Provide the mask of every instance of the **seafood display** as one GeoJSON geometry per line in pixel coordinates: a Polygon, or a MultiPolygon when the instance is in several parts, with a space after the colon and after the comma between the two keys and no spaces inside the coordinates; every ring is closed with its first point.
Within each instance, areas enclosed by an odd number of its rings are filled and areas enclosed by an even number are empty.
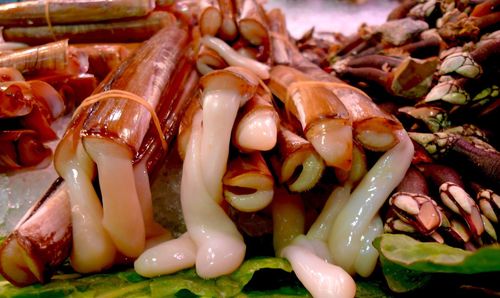
{"type": "Polygon", "coordinates": [[[498,285],[480,279],[482,275],[497,276],[500,271],[498,238],[500,209],[500,141],[497,130],[500,66],[499,22],[500,2],[493,0],[473,2],[403,0],[381,25],[362,25],[354,35],[310,30],[296,40],[287,31],[286,17],[280,9],[266,10],[258,0],[178,1],[83,0],[71,1],[55,0],[0,4],[0,20],[4,42],[0,43],[0,172],[32,171],[52,165],[59,176],[0,244],[0,273],[10,284],[0,286],[0,296],[64,293],[68,295],[155,296],[191,295],[209,297],[250,296],[265,293],[288,297],[357,297],[403,293],[421,294],[449,277],[460,283],[444,284],[443,290],[499,293],[498,285]],[[162,200],[176,203],[181,208],[156,206],[152,186],[158,183],[176,190],[162,200]],[[63,116],[71,119],[60,140],[51,125],[63,116]],[[175,227],[165,222],[163,214],[177,213],[175,227]],[[53,152],[46,143],[57,140],[57,147],[53,152]]]}

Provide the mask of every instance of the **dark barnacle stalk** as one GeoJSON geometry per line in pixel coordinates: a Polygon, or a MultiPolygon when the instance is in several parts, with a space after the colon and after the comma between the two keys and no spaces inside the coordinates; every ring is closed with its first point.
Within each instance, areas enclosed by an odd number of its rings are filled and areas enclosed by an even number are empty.
{"type": "Polygon", "coordinates": [[[476,144],[460,136],[448,133],[440,132],[435,134],[421,133],[409,133],[410,137],[415,141],[423,146],[430,154],[439,159],[442,159],[448,162],[457,162],[461,165],[463,170],[470,170],[469,175],[478,175],[495,188],[500,188],[500,182],[498,178],[500,176],[500,152],[490,148],[485,148],[485,146],[476,144]]]}
{"type": "Polygon", "coordinates": [[[429,131],[433,132],[437,132],[448,128],[451,124],[448,118],[446,111],[440,108],[432,106],[427,106],[413,107],[407,106],[399,109],[398,112],[402,113],[418,121],[422,122],[429,131]]]}
{"type": "MultiPolygon", "coordinates": [[[[340,67],[344,66],[356,68],[363,67],[371,67],[381,69],[389,67],[394,68],[401,64],[403,60],[402,58],[394,56],[389,56],[377,54],[373,54],[375,55],[370,55],[353,57],[349,57],[345,59],[338,62],[340,67]]],[[[333,67],[335,68],[335,64],[333,67]]]]}
{"type": "Polygon", "coordinates": [[[401,192],[414,193],[422,195],[429,195],[429,190],[425,176],[421,172],[421,171],[413,166],[411,166],[406,173],[405,176],[396,189],[397,192],[401,192]]]}
{"type": "Polygon", "coordinates": [[[461,187],[465,187],[460,174],[454,169],[452,167],[436,163],[421,163],[417,167],[424,177],[429,180],[430,183],[438,189],[442,184],[447,182],[451,182],[461,187]]]}
{"type": "Polygon", "coordinates": [[[481,36],[480,40],[476,43],[476,47],[479,47],[492,40],[499,39],[500,37],[500,30],[498,30],[490,33],[486,33],[481,36]]]}
{"type": "Polygon", "coordinates": [[[411,10],[412,8],[418,4],[418,0],[404,0],[395,8],[389,13],[387,20],[393,20],[405,18],[411,10]]]}
{"type": "MultiPolygon", "coordinates": [[[[488,140],[486,134],[483,130],[476,126],[471,124],[462,124],[464,125],[447,128],[447,129],[443,131],[443,132],[455,134],[459,135],[463,137],[473,137],[487,142],[488,140]]],[[[490,147],[492,146],[488,144],[490,147]]]]}
{"type": "Polygon", "coordinates": [[[355,56],[359,55],[363,52],[370,49],[372,45],[369,41],[365,40],[360,34],[354,34],[356,35],[349,36],[342,44],[337,46],[330,50],[329,56],[328,60],[332,63],[334,63],[340,59],[349,56],[355,56]]]}
{"type": "Polygon", "coordinates": [[[417,99],[426,94],[431,86],[433,75],[438,63],[436,59],[418,60],[420,59],[407,58],[396,67],[390,73],[373,67],[361,67],[357,68],[351,67],[345,67],[338,70],[338,75],[343,78],[347,79],[372,82],[384,88],[390,94],[412,99],[417,99]]]}
{"type": "Polygon", "coordinates": [[[491,13],[498,9],[500,5],[500,1],[496,0],[485,0],[476,5],[472,11],[470,15],[471,16],[475,17],[479,17],[490,14],[491,13]]]}
{"type": "Polygon", "coordinates": [[[426,58],[435,56],[439,54],[440,49],[442,41],[438,36],[432,36],[426,37],[420,40],[406,44],[400,47],[394,48],[384,49],[384,52],[390,53],[394,53],[407,54],[415,58],[426,58]]]}

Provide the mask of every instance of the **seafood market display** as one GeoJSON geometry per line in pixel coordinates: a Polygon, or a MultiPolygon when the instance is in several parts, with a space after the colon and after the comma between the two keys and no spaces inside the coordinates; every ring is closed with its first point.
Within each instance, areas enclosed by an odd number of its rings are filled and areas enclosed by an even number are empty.
{"type": "Polygon", "coordinates": [[[297,40],[287,32],[286,17],[280,9],[265,10],[260,0],[145,1],[117,0],[49,0],[0,4],[0,18],[3,40],[0,44],[0,172],[15,175],[17,171],[32,171],[53,165],[59,177],[0,244],[0,274],[8,281],[0,287],[0,296],[64,293],[68,295],[169,296],[181,293],[207,297],[228,297],[266,293],[284,296],[347,297],[414,291],[421,294],[449,277],[456,279],[442,289],[499,294],[499,286],[477,278],[475,274],[498,276],[500,269],[498,240],[500,208],[500,160],[498,131],[500,67],[500,1],[402,0],[381,26],[362,25],[352,37],[338,32],[307,32],[297,40]],[[167,200],[179,202],[181,223],[175,229],[164,223],[154,202],[151,185],[156,182],[176,185],[177,194],[167,200]],[[70,117],[66,132],[59,140],[51,125],[59,118],[70,117]],[[182,171],[180,182],[160,171],[182,171]],[[46,142],[59,141],[53,152],[46,142]]]}

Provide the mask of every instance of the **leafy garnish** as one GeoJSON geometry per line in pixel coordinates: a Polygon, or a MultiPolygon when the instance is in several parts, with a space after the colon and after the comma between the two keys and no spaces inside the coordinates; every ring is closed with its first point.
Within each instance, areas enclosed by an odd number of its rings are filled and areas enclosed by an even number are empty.
{"type": "Polygon", "coordinates": [[[500,245],[493,245],[484,247],[472,252],[448,246],[444,244],[418,241],[408,236],[400,234],[384,234],[375,241],[374,245],[385,258],[408,269],[430,273],[454,273],[469,274],[500,271],[500,245]]]}
{"type": "Polygon", "coordinates": [[[383,273],[386,280],[387,284],[391,290],[397,293],[402,293],[411,291],[419,289],[427,285],[431,280],[431,275],[427,273],[422,272],[409,269],[406,268],[390,261],[381,254],[380,259],[383,273]]]}
{"type": "Polygon", "coordinates": [[[427,285],[436,274],[473,274],[493,272],[500,272],[500,246],[496,245],[488,246],[481,248],[474,252],[468,251],[438,243],[420,242],[408,236],[400,234],[384,234],[375,240],[374,245],[379,251],[382,268],[384,275],[390,289],[396,292],[406,292],[418,289],[427,285]]]}
{"type": "MultiPolygon", "coordinates": [[[[215,279],[207,280],[198,277],[194,269],[185,270],[175,274],[148,279],[140,276],[132,270],[115,273],[108,273],[82,277],[71,275],[56,275],[47,285],[34,285],[22,288],[16,288],[4,280],[0,286],[0,297],[48,297],[52,298],[63,297],[80,297],[84,298],[91,297],[111,298],[116,297],[246,297],[257,297],[261,296],[258,289],[246,289],[245,287],[250,281],[256,272],[262,269],[273,269],[288,272],[293,271],[290,265],[286,260],[279,258],[257,258],[246,261],[240,268],[230,275],[215,279]]],[[[284,287],[263,292],[266,297],[305,297],[309,297],[308,292],[302,287],[284,287]]]]}
{"type": "Polygon", "coordinates": [[[394,296],[387,287],[381,277],[377,275],[373,276],[373,274],[369,279],[361,278],[356,279],[356,296],[354,297],[361,298],[393,298],[394,296]]]}

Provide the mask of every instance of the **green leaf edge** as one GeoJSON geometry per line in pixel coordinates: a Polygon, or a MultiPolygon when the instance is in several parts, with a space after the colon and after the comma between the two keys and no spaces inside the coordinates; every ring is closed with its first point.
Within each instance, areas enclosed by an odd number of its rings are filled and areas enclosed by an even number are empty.
{"type": "Polygon", "coordinates": [[[492,245],[481,248],[474,252],[472,252],[448,246],[444,244],[428,242],[421,242],[402,234],[383,234],[374,241],[374,245],[382,256],[388,260],[405,268],[417,271],[429,273],[448,273],[471,274],[491,272],[500,272],[500,245],[492,245]]]}

